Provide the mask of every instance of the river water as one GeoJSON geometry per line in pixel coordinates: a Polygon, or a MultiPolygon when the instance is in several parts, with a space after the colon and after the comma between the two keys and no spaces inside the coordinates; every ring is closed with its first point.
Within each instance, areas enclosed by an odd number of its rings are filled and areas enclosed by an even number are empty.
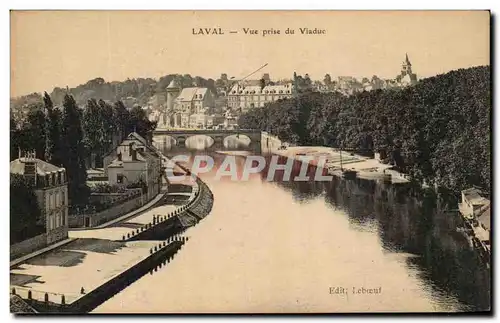
{"type": "MultiPolygon", "coordinates": [[[[266,181],[266,171],[250,177],[250,181],[232,181],[228,178],[216,179],[215,170],[201,176],[213,192],[215,199],[212,212],[197,225],[186,232],[190,239],[172,262],[153,274],[145,276],[97,308],[94,312],[107,313],[230,313],[253,312],[261,313],[354,312],[380,312],[478,311],[489,308],[490,275],[469,246],[467,240],[455,230],[459,219],[456,214],[440,212],[432,196],[411,195],[408,188],[362,180],[347,180],[336,178],[326,182],[295,182],[275,180],[270,182],[266,181]],[[354,293],[370,289],[379,292],[370,294],[354,293]]],[[[245,157],[237,157],[238,168],[242,167],[245,157]]],[[[215,155],[217,165],[222,164],[223,155],[215,155]]]]}

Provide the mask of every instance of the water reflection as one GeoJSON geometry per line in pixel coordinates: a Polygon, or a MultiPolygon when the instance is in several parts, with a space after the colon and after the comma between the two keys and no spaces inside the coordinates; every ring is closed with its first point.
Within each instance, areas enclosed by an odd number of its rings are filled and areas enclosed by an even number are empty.
{"type": "Polygon", "coordinates": [[[429,194],[418,194],[413,197],[408,187],[404,186],[379,184],[373,181],[363,180],[346,180],[335,178],[330,183],[286,182],[278,182],[274,184],[291,192],[295,199],[303,203],[321,196],[334,209],[346,212],[353,229],[365,231],[377,232],[386,251],[416,255],[406,258],[406,265],[410,268],[419,268],[419,278],[426,283],[422,286],[429,290],[442,305],[448,307],[454,302],[449,299],[455,295],[461,302],[460,310],[487,310],[490,306],[490,275],[474,251],[470,248],[466,238],[455,229],[461,224],[457,212],[447,212],[445,207],[436,204],[436,196],[429,194]]]}
{"type": "MultiPolygon", "coordinates": [[[[367,180],[346,180],[335,178],[328,182],[305,182],[283,181],[283,174],[276,174],[268,183],[269,167],[246,181],[233,181],[229,178],[215,179],[217,168],[201,176],[214,193],[215,201],[211,214],[187,233],[193,237],[173,263],[153,276],[147,275],[99,308],[98,312],[287,312],[432,311],[451,311],[484,310],[489,308],[490,275],[469,247],[467,242],[455,229],[460,220],[457,216],[444,211],[449,208],[436,202],[436,197],[430,194],[423,194],[408,187],[378,184],[367,180]],[[383,287],[384,291],[381,295],[351,295],[347,297],[328,294],[328,287],[339,285],[345,287],[383,287]]],[[[244,157],[236,157],[238,179],[246,162],[244,157]]],[[[220,167],[225,156],[214,154],[215,164],[220,167]]],[[[300,171],[300,167],[295,167],[292,177],[300,171]]],[[[312,175],[316,170],[312,168],[307,171],[312,175]]]]}

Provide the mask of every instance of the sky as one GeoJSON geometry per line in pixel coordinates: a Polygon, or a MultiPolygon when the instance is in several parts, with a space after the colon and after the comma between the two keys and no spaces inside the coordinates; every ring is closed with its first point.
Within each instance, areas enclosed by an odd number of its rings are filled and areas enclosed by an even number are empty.
{"type": "Polygon", "coordinates": [[[308,73],[312,79],[322,79],[327,72],[334,78],[341,76],[395,78],[407,52],[415,73],[421,78],[443,73],[456,69],[489,64],[490,56],[489,11],[89,11],[11,11],[11,97],[35,92],[50,91],[55,87],[73,87],[100,76],[107,81],[122,81],[128,78],[147,77],[157,78],[164,75],[177,73],[216,79],[222,72],[239,79],[268,63],[266,67],[256,74],[256,79],[263,73],[269,73],[272,79],[291,78],[295,71],[300,75],[308,73]],[[193,27],[197,34],[200,28],[221,28],[225,35],[193,35],[193,27]],[[326,33],[317,35],[301,35],[299,28],[320,29],[326,33]],[[281,34],[262,36],[262,30],[280,30],[281,34]],[[243,28],[259,30],[257,35],[244,34],[243,28]],[[288,27],[296,32],[292,35],[283,34],[288,27]]]}

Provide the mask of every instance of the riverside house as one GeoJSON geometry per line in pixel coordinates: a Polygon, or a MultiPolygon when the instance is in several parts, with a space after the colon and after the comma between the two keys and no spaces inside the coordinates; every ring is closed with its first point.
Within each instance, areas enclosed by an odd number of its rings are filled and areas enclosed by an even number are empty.
{"type": "Polygon", "coordinates": [[[41,218],[39,224],[45,228],[45,233],[31,238],[11,246],[11,256],[28,253],[65,239],[68,237],[68,187],[65,169],[36,158],[27,156],[19,158],[10,162],[10,173],[22,175],[26,178],[33,184],[36,197],[41,210],[41,218]]]}
{"type": "Polygon", "coordinates": [[[147,187],[147,200],[151,199],[159,193],[161,188],[161,157],[154,147],[147,144],[146,140],[133,131],[119,146],[115,147],[114,158],[108,165],[105,161],[105,167],[110,185],[122,184],[125,185],[141,182],[145,183],[147,187]]]}

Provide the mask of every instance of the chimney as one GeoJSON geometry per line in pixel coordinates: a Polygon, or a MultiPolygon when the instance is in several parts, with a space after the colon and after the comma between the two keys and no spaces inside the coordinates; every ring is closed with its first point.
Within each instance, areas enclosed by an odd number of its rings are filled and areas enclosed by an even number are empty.
{"type": "Polygon", "coordinates": [[[24,175],[28,180],[30,182],[35,186],[36,186],[37,173],[36,168],[36,160],[34,157],[34,153],[27,153],[27,154],[24,161],[24,175]]]}

